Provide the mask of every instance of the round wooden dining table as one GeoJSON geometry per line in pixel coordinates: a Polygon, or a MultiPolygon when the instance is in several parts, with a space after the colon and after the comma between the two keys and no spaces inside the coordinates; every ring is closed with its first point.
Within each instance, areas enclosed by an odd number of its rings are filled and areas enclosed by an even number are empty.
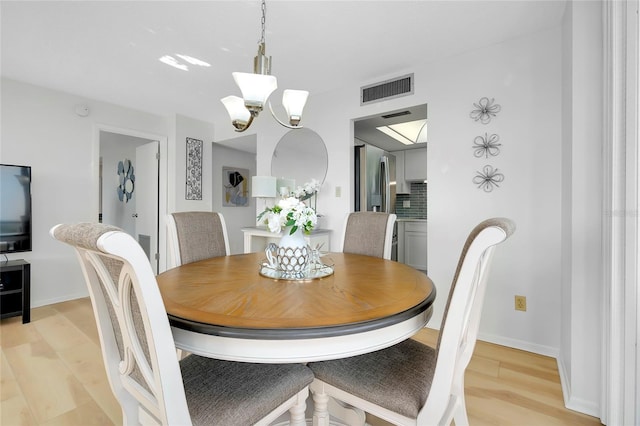
{"type": "Polygon", "coordinates": [[[157,279],[177,347],[188,352],[219,359],[260,363],[280,363],[307,362],[348,357],[385,348],[410,337],[426,325],[431,316],[436,293],[435,287],[426,274],[401,263],[374,257],[344,253],[327,253],[321,259],[322,263],[332,267],[332,272],[320,278],[291,280],[271,278],[260,273],[265,253],[250,253],[213,258],[183,265],[161,273],[157,279]]]}

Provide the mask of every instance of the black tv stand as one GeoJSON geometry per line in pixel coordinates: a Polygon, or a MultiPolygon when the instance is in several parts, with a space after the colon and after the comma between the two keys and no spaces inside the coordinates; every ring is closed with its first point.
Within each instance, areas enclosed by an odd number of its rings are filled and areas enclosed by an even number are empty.
{"type": "Polygon", "coordinates": [[[22,315],[22,323],[30,323],[30,264],[24,260],[23,259],[0,262],[0,318],[4,318],[22,315]]]}

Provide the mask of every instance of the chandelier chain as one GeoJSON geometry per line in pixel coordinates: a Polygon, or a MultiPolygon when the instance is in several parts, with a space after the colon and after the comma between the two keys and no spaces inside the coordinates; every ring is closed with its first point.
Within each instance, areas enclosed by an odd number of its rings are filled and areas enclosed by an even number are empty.
{"type": "Polygon", "coordinates": [[[266,4],[265,0],[262,0],[261,5],[262,14],[261,23],[261,36],[260,43],[264,44],[265,42],[265,36],[266,16],[266,4]]]}

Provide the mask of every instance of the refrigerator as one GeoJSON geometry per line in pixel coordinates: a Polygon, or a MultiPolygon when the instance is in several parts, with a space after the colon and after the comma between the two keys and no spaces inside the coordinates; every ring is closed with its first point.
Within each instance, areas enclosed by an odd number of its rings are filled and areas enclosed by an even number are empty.
{"type": "Polygon", "coordinates": [[[395,163],[395,156],[390,153],[371,145],[365,144],[355,146],[355,160],[354,175],[355,189],[354,194],[355,196],[354,211],[373,211],[395,213],[395,201],[396,197],[395,174],[396,170],[395,163]]]}
{"type": "MultiPolygon", "coordinates": [[[[354,165],[354,211],[367,211],[395,213],[396,191],[396,160],[394,155],[372,145],[363,144],[355,146],[354,165]]],[[[392,260],[397,260],[397,223],[394,227],[392,246],[392,260]]]]}

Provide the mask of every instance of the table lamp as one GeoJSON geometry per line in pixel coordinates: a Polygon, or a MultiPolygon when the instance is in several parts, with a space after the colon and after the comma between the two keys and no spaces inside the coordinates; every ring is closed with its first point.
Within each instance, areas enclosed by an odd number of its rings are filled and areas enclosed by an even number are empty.
{"type": "Polygon", "coordinates": [[[275,198],[277,195],[276,186],[277,178],[270,176],[252,176],[252,187],[251,189],[252,197],[261,198],[275,198]]]}
{"type": "Polygon", "coordinates": [[[273,198],[277,197],[276,178],[271,176],[252,176],[251,185],[251,196],[255,198],[259,198],[264,199],[264,205],[262,209],[256,209],[261,211],[267,208],[267,203],[266,199],[273,198]]]}

